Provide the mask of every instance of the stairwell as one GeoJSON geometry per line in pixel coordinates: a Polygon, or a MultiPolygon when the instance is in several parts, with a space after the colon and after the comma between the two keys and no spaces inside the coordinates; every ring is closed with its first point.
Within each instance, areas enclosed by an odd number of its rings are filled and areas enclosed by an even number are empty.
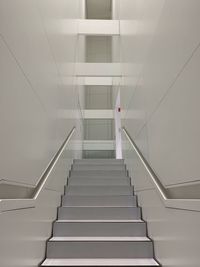
{"type": "Polygon", "coordinates": [[[137,205],[137,198],[134,194],[134,190],[123,160],[111,159],[84,159],[82,160],[74,160],[62,200],[61,206],[58,210],[58,216],[53,225],[53,232],[52,236],[47,243],[46,254],[46,258],[40,266],[52,266],[56,267],[65,266],[160,266],[154,258],[153,242],[147,235],[147,227],[142,218],[141,208],[137,205]]]}

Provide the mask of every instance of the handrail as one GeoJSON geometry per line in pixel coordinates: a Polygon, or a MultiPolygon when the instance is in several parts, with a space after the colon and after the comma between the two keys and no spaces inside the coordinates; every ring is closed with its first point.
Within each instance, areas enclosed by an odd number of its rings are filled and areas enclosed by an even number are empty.
{"type": "Polygon", "coordinates": [[[141,152],[134,141],[132,139],[125,128],[124,126],[123,128],[122,128],[127,138],[131,144],[135,151],[138,156],[143,164],[145,168],[149,174],[153,182],[157,189],[160,193],[162,196],[164,200],[168,199],[166,190],[162,183],[157,176],[141,152]]]}
{"type": "Polygon", "coordinates": [[[121,127],[125,135],[136,153],[138,157],[141,161],[144,167],[148,173],[151,179],[161,198],[167,208],[179,209],[195,211],[200,211],[200,199],[173,199],[168,196],[167,190],[162,183],[148,162],[145,158],[140,150],[127,131],[125,127],[121,127]]]}
{"type": "Polygon", "coordinates": [[[59,149],[56,153],[51,160],[43,173],[40,178],[36,186],[33,191],[32,197],[30,198],[16,199],[0,199],[0,212],[4,211],[20,209],[28,208],[32,208],[36,205],[34,204],[44,187],[53,169],[60,157],[70,140],[75,131],[76,127],[73,127],[71,131],[69,133],[59,149]]]}

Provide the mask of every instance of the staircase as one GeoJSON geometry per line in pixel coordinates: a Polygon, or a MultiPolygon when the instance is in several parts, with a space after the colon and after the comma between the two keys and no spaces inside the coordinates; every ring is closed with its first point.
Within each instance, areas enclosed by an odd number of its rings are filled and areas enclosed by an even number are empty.
{"type": "Polygon", "coordinates": [[[146,224],[141,218],[141,210],[137,205],[137,199],[134,195],[134,191],[123,160],[109,159],[87,159],[83,160],[74,160],[66,188],[65,194],[62,198],[62,205],[58,210],[58,218],[53,227],[53,235],[47,244],[46,258],[41,266],[124,266],[160,266],[154,258],[153,245],[152,241],[147,237],[146,224]]]}

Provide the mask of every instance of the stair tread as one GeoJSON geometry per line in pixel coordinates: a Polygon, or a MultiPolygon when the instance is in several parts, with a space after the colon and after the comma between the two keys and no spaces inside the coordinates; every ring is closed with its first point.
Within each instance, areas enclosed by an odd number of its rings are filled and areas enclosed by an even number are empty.
{"type": "Polygon", "coordinates": [[[126,170],[109,170],[105,169],[101,170],[102,169],[95,170],[91,169],[81,170],[73,169],[72,168],[71,173],[76,173],[82,175],[86,174],[87,176],[87,171],[90,175],[94,174],[93,175],[97,172],[99,174],[103,174],[107,173],[109,175],[113,173],[113,174],[117,176],[122,175],[126,173],[126,170]]]}
{"type": "MultiPolygon", "coordinates": [[[[84,177],[80,176],[82,177],[72,177],[71,179],[71,177],[68,179],[72,180],[70,179],[77,180],[75,179],[83,181],[84,180],[93,180],[93,179],[92,177],[88,177],[82,176],[84,177]]],[[[99,177],[95,179],[104,180],[109,180],[116,181],[115,177],[111,177],[105,178],[102,176],[103,177],[99,177]]],[[[123,180],[126,180],[131,179],[129,177],[125,176],[123,177],[118,177],[117,181],[121,180],[119,179],[123,180]]]]}
{"type": "Polygon", "coordinates": [[[73,165],[72,166],[72,170],[92,170],[96,169],[99,170],[103,169],[108,170],[124,170],[126,166],[127,165],[121,164],[106,164],[108,165],[102,164],[75,164],[73,165]]]}
{"type": "Polygon", "coordinates": [[[84,188],[92,189],[94,188],[98,188],[102,189],[109,188],[111,189],[114,188],[118,189],[123,188],[128,189],[126,188],[133,189],[133,186],[131,185],[80,185],[76,186],[74,185],[70,185],[66,187],[66,189],[75,188],[79,188],[77,187],[84,188]]]}
{"type": "Polygon", "coordinates": [[[105,205],[107,206],[103,205],[105,206],[101,205],[62,205],[62,207],[67,208],[95,208],[93,207],[98,208],[135,208],[138,206],[134,205],[116,205],[118,206],[112,205],[105,205]]]}
{"type": "Polygon", "coordinates": [[[117,163],[113,162],[110,162],[106,164],[101,162],[92,162],[94,163],[87,162],[89,163],[85,162],[83,163],[75,163],[71,166],[89,166],[87,167],[93,166],[91,167],[96,166],[114,166],[112,167],[119,166],[127,166],[123,163],[125,162],[115,162],[117,163]]]}
{"type": "Polygon", "coordinates": [[[77,196],[79,195],[74,196],[70,196],[66,195],[62,197],[62,206],[65,207],[136,207],[137,205],[137,200],[136,196],[131,195],[123,196],[111,196],[113,195],[108,196],[104,195],[105,196],[77,196]]]}
{"type": "Polygon", "coordinates": [[[140,219],[141,217],[141,208],[139,207],[96,207],[92,206],[94,207],[60,207],[58,211],[58,218],[61,219],[67,219],[78,220],[76,219],[84,220],[89,219],[93,220],[98,219],[118,220],[123,219],[129,220],[130,219],[140,219]]]}
{"type": "Polygon", "coordinates": [[[134,195],[134,188],[130,183],[130,178],[123,162],[114,160],[109,162],[104,160],[84,161],[78,160],[71,172],[68,180],[68,184],[65,188],[65,194],[62,198],[62,205],[58,210],[58,218],[55,222],[53,228],[53,236],[48,240],[46,259],[40,266],[50,266],[54,267],[69,266],[151,266],[160,266],[154,258],[152,241],[146,234],[146,224],[141,217],[141,208],[137,206],[137,199],[134,195]],[[119,164],[114,165],[117,161],[119,164]],[[104,164],[107,167],[103,168],[104,164]]]}
{"type": "Polygon", "coordinates": [[[117,180],[115,177],[110,177],[106,178],[102,177],[95,178],[91,177],[72,177],[72,178],[70,177],[68,181],[69,182],[80,182],[84,183],[89,182],[96,182],[94,183],[101,182],[106,182],[104,183],[112,182],[117,184],[118,183],[122,182],[126,183],[124,182],[129,182],[129,186],[130,184],[130,178],[128,177],[121,177],[123,178],[119,177],[117,180]]]}
{"type": "Polygon", "coordinates": [[[96,258],[92,259],[69,259],[71,258],[65,259],[48,259],[48,258],[43,262],[42,266],[159,266],[159,264],[152,258],[143,258],[131,259],[121,258],[115,259],[117,258],[107,259],[96,258]]]}
{"type": "Polygon", "coordinates": [[[105,186],[100,186],[96,185],[96,186],[91,185],[83,186],[78,186],[70,185],[66,187],[65,191],[65,195],[73,195],[84,196],[82,195],[89,196],[109,196],[107,195],[117,196],[121,195],[128,196],[133,196],[134,192],[134,190],[133,186],[126,185],[120,186],[109,185],[105,186]]]}
{"type": "Polygon", "coordinates": [[[87,199],[93,201],[96,199],[97,200],[102,200],[106,199],[107,201],[114,200],[135,200],[136,198],[137,197],[133,195],[127,196],[120,195],[114,196],[110,195],[106,196],[95,196],[97,195],[91,196],[68,196],[67,194],[63,196],[63,198],[68,199],[76,199],[85,200],[87,199]]]}
{"type": "Polygon", "coordinates": [[[139,242],[144,241],[151,241],[148,237],[144,236],[146,237],[140,236],[142,237],[120,236],[61,236],[63,237],[57,236],[59,237],[53,237],[48,241],[106,241],[113,241],[117,242],[118,241],[122,242],[123,241],[131,241],[135,242],[135,241],[139,242]]]}
{"type": "Polygon", "coordinates": [[[112,180],[124,179],[129,178],[130,180],[130,177],[125,175],[114,176],[104,175],[105,176],[97,175],[91,175],[93,176],[84,175],[86,176],[82,175],[74,175],[73,172],[69,178],[72,179],[88,179],[86,178],[93,179],[114,179],[112,180]]]}
{"type": "Polygon", "coordinates": [[[115,220],[99,220],[101,219],[94,220],[88,219],[90,220],[66,220],[58,219],[60,220],[56,220],[56,222],[60,223],[64,223],[71,222],[69,223],[76,222],[80,222],[78,223],[82,222],[83,223],[85,222],[100,223],[98,222],[105,223],[103,222],[108,223],[131,223],[129,222],[136,223],[144,223],[144,221],[139,219],[138,220],[134,219],[136,220],[133,219],[127,220],[128,219],[124,220],[117,219],[115,220]]]}
{"type": "Polygon", "coordinates": [[[86,169],[88,170],[73,170],[71,171],[71,175],[69,176],[76,176],[74,175],[79,176],[93,176],[97,175],[98,176],[102,176],[103,178],[104,174],[106,176],[116,177],[114,176],[128,176],[125,174],[127,174],[126,170],[92,170],[86,169]]]}
{"type": "Polygon", "coordinates": [[[81,159],[79,160],[74,160],[74,162],[72,163],[77,164],[89,164],[87,163],[92,164],[124,164],[124,160],[120,159],[81,159]]]}
{"type": "Polygon", "coordinates": [[[55,222],[53,226],[53,237],[89,237],[111,237],[115,238],[132,237],[147,237],[146,232],[146,223],[144,222],[116,222],[65,222],[59,221],[61,222],[55,222]]]}

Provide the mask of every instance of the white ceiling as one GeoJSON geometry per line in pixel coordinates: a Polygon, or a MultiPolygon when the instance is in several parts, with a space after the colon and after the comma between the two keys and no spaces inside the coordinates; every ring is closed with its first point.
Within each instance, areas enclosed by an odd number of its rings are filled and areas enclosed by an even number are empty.
{"type": "Polygon", "coordinates": [[[111,19],[112,1],[110,0],[86,0],[86,15],[88,19],[111,19]]]}

